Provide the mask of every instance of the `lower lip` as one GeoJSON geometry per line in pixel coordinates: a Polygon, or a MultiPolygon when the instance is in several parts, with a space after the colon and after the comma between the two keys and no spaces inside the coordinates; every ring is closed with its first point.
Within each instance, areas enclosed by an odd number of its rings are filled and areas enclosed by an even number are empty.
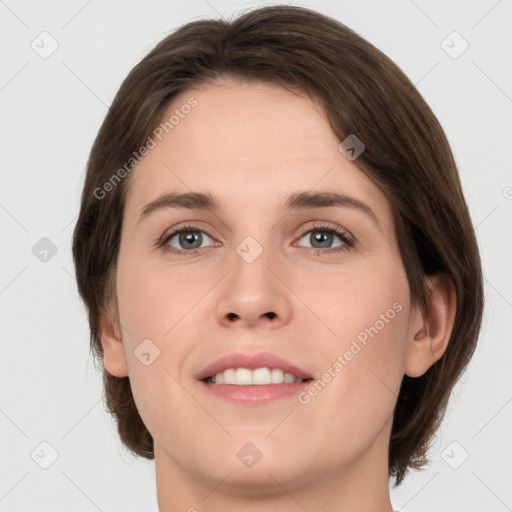
{"type": "Polygon", "coordinates": [[[277,399],[286,397],[295,396],[299,393],[306,387],[310,385],[311,381],[305,381],[298,383],[290,383],[263,385],[237,385],[208,383],[200,381],[207,391],[216,396],[235,403],[249,405],[262,405],[277,399]]]}

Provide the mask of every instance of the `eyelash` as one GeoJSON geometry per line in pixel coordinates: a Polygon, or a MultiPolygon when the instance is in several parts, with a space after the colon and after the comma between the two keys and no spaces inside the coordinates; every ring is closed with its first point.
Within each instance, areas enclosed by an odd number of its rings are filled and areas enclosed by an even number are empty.
{"type": "MultiPolygon", "coordinates": [[[[334,224],[326,223],[321,223],[313,226],[302,232],[299,239],[303,237],[307,234],[314,231],[326,233],[330,233],[338,235],[344,244],[330,249],[320,249],[309,247],[305,247],[311,251],[315,251],[317,255],[329,255],[338,254],[345,251],[349,251],[355,244],[355,238],[345,230],[334,224]]],[[[168,241],[178,234],[199,231],[205,233],[211,238],[213,238],[201,228],[193,224],[185,224],[185,225],[174,228],[169,232],[165,233],[157,245],[160,248],[165,252],[184,256],[197,253],[202,249],[180,250],[174,248],[168,245],[168,241]]]]}

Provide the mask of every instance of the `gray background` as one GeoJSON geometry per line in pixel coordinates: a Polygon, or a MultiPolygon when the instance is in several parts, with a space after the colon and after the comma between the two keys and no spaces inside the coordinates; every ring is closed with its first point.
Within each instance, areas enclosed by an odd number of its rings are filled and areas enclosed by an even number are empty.
{"type": "MultiPolygon", "coordinates": [[[[153,464],[126,454],[118,440],[113,421],[104,410],[100,375],[89,356],[87,319],[77,294],[70,248],[88,152],[106,111],[126,73],[162,38],[183,23],[206,16],[231,18],[234,14],[266,2],[223,0],[120,2],[93,0],[31,2],[0,0],[0,55],[1,155],[0,222],[3,248],[0,270],[0,511],[157,511],[153,464]]],[[[510,162],[512,98],[512,0],[453,1],[399,0],[393,2],[344,0],[340,1],[294,2],[337,18],[381,49],[406,72],[437,115],[452,145],[481,248],[486,286],[486,309],[479,347],[467,373],[456,387],[444,422],[431,449],[432,464],[425,471],[413,473],[391,494],[394,507],[407,512],[446,511],[512,511],[511,461],[512,377],[510,332],[512,328],[512,275],[510,271],[512,200],[512,167],[510,162]]]]}

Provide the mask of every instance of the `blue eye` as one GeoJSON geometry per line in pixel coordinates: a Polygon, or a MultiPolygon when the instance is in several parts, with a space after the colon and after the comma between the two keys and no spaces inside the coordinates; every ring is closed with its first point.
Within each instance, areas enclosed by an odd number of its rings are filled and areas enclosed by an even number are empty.
{"type": "Polygon", "coordinates": [[[174,230],[167,236],[165,238],[161,244],[164,250],[174,253],[195,253],[200,248],[202,248],[202,244],[204,240],[204,235],[212,241],[211,237],[202,230],[195,226],[191,225],[187,225],[175,230],[174,230]],[[175,238],[180,247],[174,247],[169,243],[175,238]]]}
{"type": "MultiPolygon", "coordinates": [[[[302,246],[310,251],[314,251],[318,255],[323,255],[336,254],[342,251],[347,251],[354,246],[355,240],[345,229],[333,224],[327,224],[325,225],[316,225],[303,233],[299,240],[303,240],[308,234],[311,246],[302,246]],[[342,242],[333,247],[332,244],[336,237],[342,242]]],[[[205,247],[203,244],[212,245],[213,239],[203,230],[193,224],[188,224],[174,229],[169,233],[165,234],[162,240],[157,245],[167,252],[183,255],[188,255],[197,253],[201,249],[205,247]],[[170,243],[175,239],[177,246],[170,243]]]]}
{"type": "Polygon", "coordinates": [[[301,239],[309,235],[308,239],[313,245],[307,248],[315,250],[319,253],[326,253],[331,254],[349,250],[354,244],[353,238],[349,234],[348,232],[337,226],[333,225],[329,225],[327,226],[315,226],[314,229],[310,229],[301,235],[301,239]],[[336,246],[332,247],[333,240],[337,237],[342,242],[336,246]]]}

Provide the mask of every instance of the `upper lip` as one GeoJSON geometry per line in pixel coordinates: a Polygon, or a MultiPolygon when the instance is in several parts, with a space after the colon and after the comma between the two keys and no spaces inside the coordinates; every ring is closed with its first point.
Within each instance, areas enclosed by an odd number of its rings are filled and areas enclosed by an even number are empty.
{"type": "Polygon", "coordinates": [[[313,378],[308,373],[285,359],[275,354],[268,352],[260,352],[252,354],[236,353],[226,355],[214,361],[202,369],[195,377],[199,380],[203,380],[227,369],[234,368],[242,368],[253,369],[265,367],[270,368],[278,368],[299,378],[304,379],[313,378]]]}

